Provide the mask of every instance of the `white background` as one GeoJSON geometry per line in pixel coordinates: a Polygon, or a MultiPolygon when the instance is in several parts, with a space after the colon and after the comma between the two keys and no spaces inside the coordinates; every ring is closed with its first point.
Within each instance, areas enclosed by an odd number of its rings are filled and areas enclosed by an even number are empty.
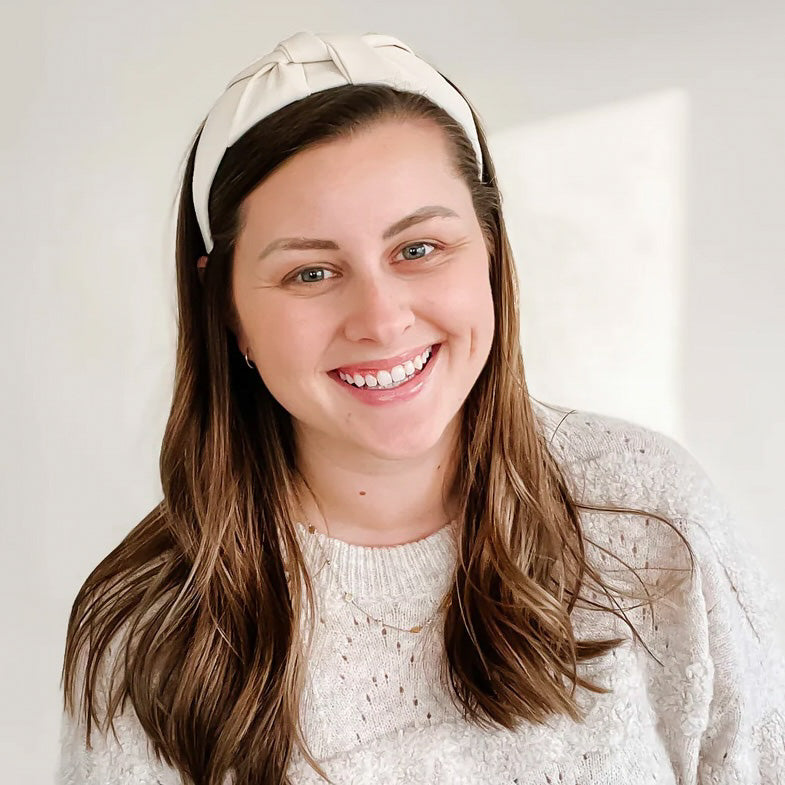
{"type": "Polygon", "coordinates": [[[3,594],[0,743],[4,782],[51,782],[61,707],[58,687],[67,616],[77,590],[90,570],[159,499],[158,453],[171,391],[174,327],[171,221],[180,165],[195,128],[230,76],[296,31],[390,33],[407,43],[464,89],[491,133],[521,275],[524,349],[531,392],[545,401],[629,418],[673,434],[694,453],[736,511],[745,539],[782,589],[785,516],[782,511],[785,356],[785,234],[782,229],[785,192],[785,5],[779,2],[597,0],[583,2],[302,2],[274,3],[186,0],[38,2],[4,4],[0,21],[2,243],[0,313],[4,352],[0,571],[3,594]]]}

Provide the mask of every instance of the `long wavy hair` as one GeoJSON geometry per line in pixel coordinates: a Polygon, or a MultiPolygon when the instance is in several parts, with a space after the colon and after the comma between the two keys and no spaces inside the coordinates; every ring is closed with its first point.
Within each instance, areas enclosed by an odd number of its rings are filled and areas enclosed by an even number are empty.
{"type": "Polygon", "coordinates": [[[65,709],[85,724],[85,742],[89,747],[92,722],[105,732],[128,699],[158,756],[196,785],[220,785],[231,770],[238,785],[288,783],[287,770],[295,744],[318,772],[328,779],[306,747],[299,722],[299,700],[304,681],[304,640],[298,619],[314,602],[312,584],[298,544],[294,503],[297,475],[291,418],[245,362],[231,330],[236,318],[230,287],[235,240],[242,225],[244,199],[281,163],[312,145],[339,138],[387,119],[428,119],[443,129],[456,171],[467,185],[489,250],[496,331],[487,363],[464,403],[454,484],[447,495],[460,500],[457,562],[450,590],[443,599],[445,662],[451,694],[469,722],[512,729],[522,720],[540,723],[556,713],[582,719],[575,688],[606,691],[580,676],[578,664],[610,651],[625,639],[576,640],[572,613],[579,604],[618,615],[640,641],[607,579],[589,557],[578,511],[624,512],[656,518],[676,530],[671,520],[653,511],[579,503],[550,449],[527,394],[521,351],[515,265],[504,223],[495,172],[481,124],[473,110],[483,156],[483,175],[478,176],[474,151],[461,126],[426,97],[380,85],[338,86],[291,103],[259,122],[226,152],[212,186],[208,207],[215,244],[205,271],[195,265],[205,249],[193,209],[191,184],[197,135],[186,162],[179,200],[176,247],[178,334],[173,397],[160,455],[163,498],[92,571],[77,594],[69,618],[63,669],[65,709]]]}

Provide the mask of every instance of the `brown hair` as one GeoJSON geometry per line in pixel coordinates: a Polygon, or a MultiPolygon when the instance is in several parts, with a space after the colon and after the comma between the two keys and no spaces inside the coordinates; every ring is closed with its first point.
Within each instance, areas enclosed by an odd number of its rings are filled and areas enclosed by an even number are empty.
{"type": "Polygon", "coordinates": [[[159,458],[164,499],[92,571],[78,593],[70,615],[64,660],[65,708],[74,714],[80,701],[88,745],[99,695],[106,699],[104,729],[129,698],[157,756],[198,785],[219,785],[231,769],[238,785],[284,782],[294,743],[324,777],[305,747],[298,721],[305,655],[298,620],[314,592],[298,546],[292,503],[297,473],[290,416],[246,365],[232,334],[231,280],[234,243],[243,219],[243,200],[277,165],[309,146],[324,143],[390,118],[431,120],[444,130],[456,170],[469,188],[489,250],[496,329],[490,356],[465,403],[453,499],[461,499],[458,563],[444,606],[445,666],[455,699],[469,721],[512,728],[521,720],[540,722],[556,712],[580,719],[575,687],[605,691],[578,676],[577,664],[612,650],[623,639],[576,641],[571,615],[579,603],[621,616],[638,638],[602,574],[587,556],[579,509],[646,515],[676,526],[657,513],[576,502],[535,416],[525,384],[521,349],[515,267],[502,215],[494,168],[479,120],[473,112],[484,158],[482,177],[478,177],[474,151],[461,126],[425,97],[379,85],[350,85],[319,92],[284,107],[258,123],[224,154],[211,191],[209,209],[215,246],[205,271],[197,272],[196,261],[205,251],[192,204],[193,145],[187,161],[180,196],[176,248],[179,326],[173,399],[159,458]]]}

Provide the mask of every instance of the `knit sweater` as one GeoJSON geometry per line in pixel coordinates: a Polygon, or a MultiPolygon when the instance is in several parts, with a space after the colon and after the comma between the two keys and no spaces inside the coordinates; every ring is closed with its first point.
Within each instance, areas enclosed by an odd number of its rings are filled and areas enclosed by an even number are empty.
{"type": "MultiPolygon", "coordinates": [[[[582,722],[554,715],[544,724],[522,722],[515,730],[481,728],[465,719],[443,679],[439,602],[449,587],[456,558],[456,524],[451,524],[421,540],[395,546],[369,547],[350,544],[297,524],[305,556],[314,577],[318,612],[301,703],[301,719],[308,748],[336,785],[366,784],[620,785],[652,783],[675,785],[781,785],[785,782],[785,661],[776,640],[775,622],[781,608],[768,581],[739,538],[735,518],[700,465],[684,447],[664,434],[622,419],[591,413],[555,409],[531,403],[577,501],[642,509],[668,515],[695,551],[694,575],[652,611],[644,607],[627,611],[640,641],[612,613],[576,609],[572,620],[578,639],[623,636],[627,641],[605,655],[579,664],[578,674],[609,690],[602,695],[578,688],[576,695],[585,716],[582,722]],[[420,633],[397,630],[424,624],[420,633]]],[[[114,720],[118,739],[93,732],[93,750],[85,749],[83,726],[63,714],[57,785],[182,785],[183,778],[152,755],[132,706],[114,720]]],[[[656,567],[684,567],[686,551],[671,528],[651,517],[582,511],[581,520],[595,564],[623,576],[612,554],[647,574],[656,567]]],[[[324,783],[296,750],[288,772],[292,785],[324,783]]]]}

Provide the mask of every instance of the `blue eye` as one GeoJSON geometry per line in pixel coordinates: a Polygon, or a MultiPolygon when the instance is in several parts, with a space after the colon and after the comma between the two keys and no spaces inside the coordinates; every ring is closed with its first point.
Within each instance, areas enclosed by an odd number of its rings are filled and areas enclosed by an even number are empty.
{"type": "MultiPolygon", "coordinates": [[[[423,242],[415,243],[405,246],[401,251],[402,254],[409,249],[415,248],[419,248],[425,246],[429,246],[435,248],[434,244],[423,242]]],[[[423,256],[409,257],[404,260],[411,261],[415,261],[419,259],[424,258],[424,254],[423,256]]]]}
{"type": "Polygon", "coordinates": [[[324,272],[331,272],[323,268],[307,268],[296,273],[295,277],[295,281],[299,283],[311,283],[325,280],[324,272]],[[301,277],[306,275],[306,278],[301,277]]]}

